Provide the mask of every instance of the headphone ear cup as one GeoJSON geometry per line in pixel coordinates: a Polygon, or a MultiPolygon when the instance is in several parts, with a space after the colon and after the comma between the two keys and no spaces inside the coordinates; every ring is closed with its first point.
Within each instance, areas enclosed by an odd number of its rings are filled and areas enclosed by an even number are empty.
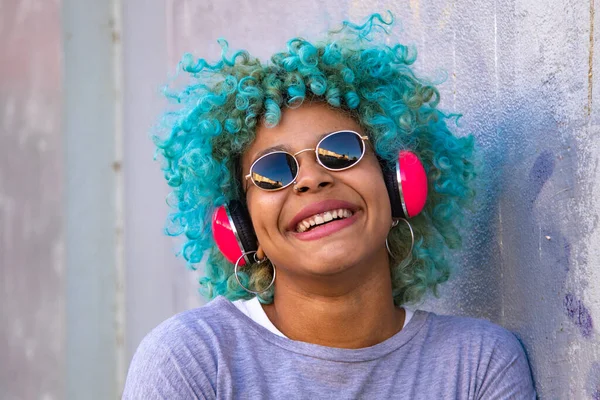
{"type": "Polygon", "coordinates": [[[389,194],[393,218],[411,218],[419,214],[424,207],[427,197],[428,188],[427,185],[427,176],[423,165],[418,157],[414,153],[404,150],[399,152],[398,159],[393,168],[384,168],[383,176],[389,194]]]}
{"type": "Polygon", "coordinates": [[[235,264],[243,254],[244,256],[238,265],[242,266],[251,262],[249,257],[243,253],[257,251],[257,241],[249,214],[246,208],[240,201],[234,200],[223,206],[218,207],[213,214],[212,225],[212,230],[214,239],[217,246],[221,252],[231,263],[235,264]]]}
{"type": "Polygon", "coordinates": [[[390,201],[392,216],[394,219],[403,218],[408,218],[404,211],[402,207],[402,200],[400,196],[400,192],[396,175],[396,168],[390,168],[389,165],[384,165],[383,174],[384,181],[387,189],[390,201]]]}
{"type": "Polygon", "coordinates": [[[227,204],[230,217],[235,225],[239,239],[243,248],[244,252],[256,251],[258,249],[256,236],[248,210],[243,203],[237,200],[233,200],[227,204]]]}

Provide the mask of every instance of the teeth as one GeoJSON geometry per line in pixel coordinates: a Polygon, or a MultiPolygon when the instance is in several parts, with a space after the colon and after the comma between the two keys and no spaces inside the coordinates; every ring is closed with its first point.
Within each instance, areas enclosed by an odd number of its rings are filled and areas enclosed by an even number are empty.
{"type": "Polygon", "coordinates": [[[318,225],[331,221],[335,219],[347,218],[353,215],[351,211],[346,209],[338,209],[325,212],[321,214],[317,214],[302,221],[297,225],[296,232],[304,232],[313,226],[318,225]]]}

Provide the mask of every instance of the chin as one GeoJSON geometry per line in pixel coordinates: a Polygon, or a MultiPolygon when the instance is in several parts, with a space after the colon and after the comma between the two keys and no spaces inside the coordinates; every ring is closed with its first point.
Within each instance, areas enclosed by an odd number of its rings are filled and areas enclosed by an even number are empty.
{"type": "Polygon", "coordinates": [[[313,275],[325,277],[330,276],[334,276],[339,274],[352,268],[352,264],[336,263],[329,263],[325,264],[313,265],[302,268],[306,271],[313,275]]]}
{"type": "Polygon", "coordinates": [[[329,275],[338,273],[348,269],[355,265],[359,264],[361,261],[360,257],[356,257],[359,253],[356,248],[350,249],[343,248],[340,246],[334,250],[323,249],[310,257],[312,264],[309,268],[311,271],[325,275],[329,275]]]}

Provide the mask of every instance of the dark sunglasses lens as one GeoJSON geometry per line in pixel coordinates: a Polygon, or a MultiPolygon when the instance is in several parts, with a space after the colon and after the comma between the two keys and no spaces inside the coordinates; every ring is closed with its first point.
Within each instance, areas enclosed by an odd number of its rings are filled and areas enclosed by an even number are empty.
{"type": "Polygon", "coordinates": [[[255,163],[251,172],[251,178],[256,185],[262,189],[267,190],[274,190],[279,189],[291,183],[295,178],[297,174],[297,165],[295,159],[290,155],[286,153],[272,153],[265,156],[255,163]]]}
{"type": "Polygon", "coordinates": [[[343,131],[331,135],[325,138],[320,144],[317,152],[320,162],[326,167],[334,170],[347,168],[357,163],[360,159],[364,150],[364,144],[362,140],[355,132],[343,131]]]}

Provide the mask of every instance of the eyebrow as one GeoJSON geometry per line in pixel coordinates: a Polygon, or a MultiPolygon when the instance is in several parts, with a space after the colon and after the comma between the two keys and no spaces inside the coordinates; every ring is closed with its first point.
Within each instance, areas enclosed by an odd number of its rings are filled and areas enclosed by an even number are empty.
{"type": "MultiPolygon", "coordinates": [[[[252,163],[256,161],[259,158],[271,152],[276,151],[284,151],[291,154],[295,153],[288,147],[289,146],[284,145],[276,145],[262,150],[255,155],[253,159],[252,163]]],[[[334,131],[326,132],[320,135],[319,136],[315,144],[320,142],[323,138],[331,133],[336,132],[337,132],[335,129],[334,131]]]]}
{"type": "Polygon", "coordinates": [[[274,151],[284,151],[290,153],[292,153],[288,146],[282,145],[277,145],[264,149],[256,154],[252,162],[256,161],[258,158],[262,157],[262,156],[274,151]]]}

